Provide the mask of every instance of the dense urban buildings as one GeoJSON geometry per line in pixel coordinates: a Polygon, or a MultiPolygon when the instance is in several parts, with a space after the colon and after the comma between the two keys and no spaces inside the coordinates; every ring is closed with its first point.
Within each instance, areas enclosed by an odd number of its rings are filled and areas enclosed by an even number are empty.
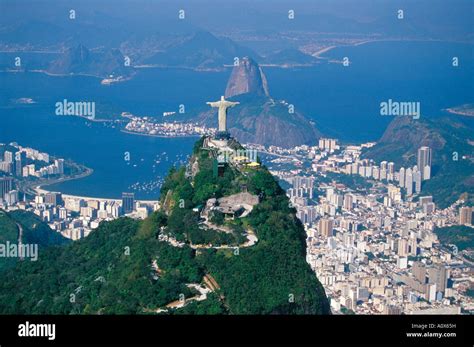
{"type": "Polygon", "coordinates": [[[359,314],[453,314],[474,311],[474,300],[465,293],[471,285],[473,264],[468,254],[442,244],[435,232],[436,228],[460,225],[472,226],[472,208],[459,201],[444,209],[437,208],[432,196],[423,195],[423,182],[431,178],[432,149],[423,145],[417,152],[417,165],[410,167],[401,167],[397,170],[393,162],[382,161],[378,164],[370,160],[361,158],[362,149],[372,147],[373,143],[343,146],[335,139],[321,139],[317,146],[300,146],[290,149],[254,145],[266,158],[273,174],[289,184],[287,192],[307,232],[307,260],[324,286],[331,301],[332,313],[346,313],[352,311],[359,314]],[[359,185],[368,182],[367,187],[362,187],[343,177],[360,177],[359,185]]]}
{"type": "Polygon", "coordinates": [[[112,220],[124,215],[136,218],[144,219],[159,206],[157,201],[149,201],[135,200],[133,193],[123,193],[122,199],[108,199],[74,196],[45,190],[38,187],[29,189],[27,193],[18,191],[17,185],[28,183],[33,184],[40,178],[44,179],[65,177],[65,170],[64,159],[59,158],[51,159],[50,155],[31,148],[23,147],[15,143],[7,145],[1,145],[0,149],[4,149],[3,160],[0,164],[2,171],[0,178],[0,208],[9,211],[19,209],[34,213],[50,226],[50,228],[68,238],[75,240],[88,236],[91,231],[99,226],[100,222],[112,220]]]}
{"type": "MultiPolygon", "coordinates": [[[[459,201],[445,209],[438,209],[432,197],[422,195],[423,181],[430,180],[432,150],[428,146],[420,147],[417,153],[417,166],[396,169],[394,162],[383,161],[379,163],[361,157],[362,149],[373,147],[373,143],[343,146],[335,139],[324,138],[319,141],[317,146],[300,146],[290,149],[249,145],[249,150],[278,158],[268,161],[272,173],[289,184],[287,194],[307,232],[307,260],[325,288],[330,299],[333,312],[342,314],[348,310],[358,313],[414,314],[421,313],[457,313],[474,310],[474,301],[464,295],[465,288],[470,285],[469,273],[472,264],[460,253],[454,253],[440,244],[434,229],[452,225],[472,226],[472,208],[459,201]],[[371,182],[366,189],[359,189],[345,181],[337,182],[344,177],[357,177],[364,182],[371,182]]],[[[143,219],[159,207],[158,201],[136,201],[133,193],[123,192],[121,200],[79,197],[37,189],[33,201],[15,189],[15,179],[25,179],[64,172],[64,160],[55,158],[52,165],[48,154],[18,146],[18,152],[5,151],[2,162],[8,176],[0,177],[1,206],[7,210],[19,209],[28,210],[36,214],[54,230],[75,241],[85,237],[103,221],[110,221],[124,215],[143,219]],[[34,164],[23,165],[27,159],[44,162],[39,170],[34,164]],[[22,175],[18,176],[14,168],[22,166],[22,175]]],[[[215,140],[211,145],[225,148],[225,143],[215,140]]],[[[240,161],[238,155],[232,161],[240,161]]]]}

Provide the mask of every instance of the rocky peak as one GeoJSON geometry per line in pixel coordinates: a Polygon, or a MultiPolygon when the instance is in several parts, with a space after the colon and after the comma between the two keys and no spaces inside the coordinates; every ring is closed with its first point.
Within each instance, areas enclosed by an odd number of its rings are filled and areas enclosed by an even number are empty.
{"type": "Polygon", "coordinates": [[[242,57],[238,65],[234,66],[225,91],[225,97],[228,98],[238,95],[249,93],[264,96],[269,96],[267,81],[265,76],[261,68],[254,60],[249,57],[242,57]]]}

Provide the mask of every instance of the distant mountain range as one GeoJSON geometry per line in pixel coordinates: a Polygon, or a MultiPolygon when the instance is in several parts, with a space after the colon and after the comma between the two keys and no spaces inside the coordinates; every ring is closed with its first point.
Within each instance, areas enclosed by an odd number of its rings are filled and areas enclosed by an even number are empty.
{"type": "Polygon", "coordinates": [[[80,43],[79,45],[69,48],[54,61],[49,65],[48,72],[55,74],[87,74],[102,77],[108,77],[109,75],[120,76],[125,76],[131,74],[133,70],[132,68],[125,65],[125,58],[118,49],[105,49],[98,51],[92,51],[80,43]]]}
{"type": "MultiPolygon", "coordinates": [[[[223,6],[209,6],[206,16],[190,20],[178,20],[174,8],[172,13],[164,10],[170,4],[151,4],[147,9],[131,8],[126,2],[110,6],[104,5],[90,6],[77,4],[77,17],[73,20],[68,17],[69,9],[65,5],[47,6],[32,3],[28,5],[28,14],[19,6],[4,5],[3,12],[10,15],[2,17],[0,28],[0,49],[10,52],[29,52],[33,51],[56,52],[76,48],[79,43],[93,50],[117,50],[132,58],[132,65],[153,65],[199,69],[222,69],[224,65],[232,65],[236,56],[250,56],[259,63],[283,66],[310,65],[318,63],[318,59],[302,52],[305,48],[344,44],[352,44],[354,39],[359,40],[408,39],[472,41],[474,36],[470,25],[471,18],[464,8],[469,9],[467,2],[450,8],[450,16],[445,15],[445,4],[430,4],[429,9],[421,5],[408,5],[403,19],[398,19],[398,9],[395,5],[367,13],[360,18],[360,13],[337,15],[313,10],[307,13],[297,9],[297,20],[289,20],[278,11],[263,13],[255,12],[256,16],[236,11],[229,22],[223,6]],[[124,9],[117,13],[115,7],[124,9]],[[32,15],[47,12],[47,15],[32,15]],[[158,14],[149,8],[157,9],[158,14]]],[[[111,69],[98,70],[100,75],[106,75],[111,69]]],[[[66,68],[67,64],[62,64],[62,73],[71,73],[66,68]]],[[[344,7],[341,12],[350,11],[350,6],[344,7]]],[[[110,64],[114,65],[114,56],[110,56],[110,64]]],[[[249,8],[262,6],[245,4],[249,8]]],[[[24,62],[32,64],[32,58],[24,62]]],[[[39,67],[27,66],[33,70],[39,67]]]]}
{"type": "MultiPolygon", "coordinates": [[[[314,144],[321,135],[312,122],[286,102],[282,100],[275,100],[270,97],[268,83],[261,67],[252,59],[248,57],[240,58],[240,64],[234,67],[226,87],[225,96],[233,101],[240,101],[238,105],[228,111],[228,128],[231,134],[241,142],[286,147],[292,147],[303,144],[314,144]]],[[[208,126],[215,127],[217,120],[216,110],[210,109],[202,112],[198,115],[198,120],[208,126]]]]}
{"type": "MultiPolygon", "coordinates": [[[[87,47],[85,43],[73,44],[74,40],[70,37],[57,37],[63,42],[61,46],[62,53],[57,54],[55,60],[49,62],[32,57],[25,62],[27,69],[43,69],[46,63],[48,72],[55,74],[87,74],[105,77],[112,74],[126,76],[131,74],[134,66],[148,66],[173,67],[200,70],[222,70],[235,64],[238,57],[247,56],[257,61],[280,66],[309,65],[317,63],[317,59],[294,48],[290,48],[274,52],[263,57],[251,49],[241,45],[226,37],[218,37],[207,31],[199,30],[188,32],[181,32],[173,34],[161,34],[157,33],[141,38],[133,36],[117,45],[118,48],[114,48],[109,45],[104,45],[94,49],[96,43],[82,36],[79,42],[89,42],[92,46],[87,47]],[[130,59],[130,66],[125,66],[124,61],[125,57],[122,52],[128,52],[127,55],[130,59]]],[[[43,29],[49,32],[60,29],[52,25],[46,25],[43,29]]],[[[27,31],[27,35],[18,33],[20,42],[27,37],[34,34],[27,31]]],[[[41,24],[34,22],[33,27],[41,24]]],[[[10,68],[9,63],[4,67],[10,68]]]]}
{"type": "Polygon", "coordinates": [[[181,1],[182,5],[186,10],[186,19],[178,20],[178,6],[172,1],[166,2],[154,2],[139,0],[132,2],[119,0],[114,2],[84,3],[79,2],[74,4],[77,15],[73,21],[69,19],[70,4],[59,1],[46,0],[40,2],[30,1],[21,5],[13,1],[3,1],[1,14],[8,14],[1,17],[0,26],[0,44],[31,46],[36,48],[45,47],[67,47],[79,41],[89,47],[118,47],[125,42],[131,43],[141,41],[155,46],[158,32],[179,33],[190,32],[198,27],[216,33],[236,34],[241,37],[248,36],[241,41],[253,41],[256,35],[267,34],[278,36],[288,44],[294,43],[294,38],[287,34],[292,31],[320,33],[330,37],[335,35],[350,37],[355,34],[433,39],[442,40],[473,40],[472,19],[472,3],[468,0],[457,0],[453,6],[448,6],[444,0],[421,0],[400,5],[392,2],[374,2],[369,0],[337,2],[326,1],[318,2],[304,2],[295,5],[290,1],[279,1],[269,8],[264,2],[218,1],[208,1],[204,4],[193,1],[181,1]],[[295,20],[289,20],[285,14],[290,8],[295,10],[295,20]],[[401,8],[405,11],[403,19],[398,19],[398,12],[401,8]]]}
{"type": "Polygon", "coordinates": [[[239,45],[227,38],[219,38],[208,32],[200,30],[176,45],[170,47],[163,52],[159,52],[144,61],[144,64],[154,64],[162,66],[181,67],[199,69],[211,69],[222,68],[226,65],[232,65],[236,57],[247,55],[257,58],[259,56],[254,51],[239,45]]]}
{"type": "Polygon", "coordinates": [[[406,167],[416,165],[418,147],[429,146],[432,150],[432,179],[423,182],[422,195],[433,195],[434,199],[438,206],[446,207],[461,197],[474,203],[474,136],[471,130],[457,120],[453,116],[439,119],[433,119],[421,118],[416,120],[411,117],[398,116],[393,119],[377,144],[363,153],[363,157],[370,158],[378,162],[385,160],[395,162],[397,171],[402,166],[406,167]]]}

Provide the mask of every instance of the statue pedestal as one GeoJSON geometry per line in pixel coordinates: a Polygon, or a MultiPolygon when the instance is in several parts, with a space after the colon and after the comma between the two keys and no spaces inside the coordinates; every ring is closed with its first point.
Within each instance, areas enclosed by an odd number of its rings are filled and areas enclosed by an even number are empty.
{"type": "Polygon", "coordinates": [[[210,147],[218,148],[219,149],[223,149],[227,147],[227,140],[224,140],[210,139],[209,144],[210,147]]]}
{"type": "Polygon", "coordinates": [[[222,152],[232,151],[232,150],[228,145],[228,141],[227,139],[223,139],[209,138],[207,145],[209,148],[213,148],[218,150],[222,152]]]}
{"type": "Polygon", "coordinates": [[[217,140],[229,140],[230,138],[230,134],[226,131],[219,131],[215,134],[214,138],[217,140]]]}

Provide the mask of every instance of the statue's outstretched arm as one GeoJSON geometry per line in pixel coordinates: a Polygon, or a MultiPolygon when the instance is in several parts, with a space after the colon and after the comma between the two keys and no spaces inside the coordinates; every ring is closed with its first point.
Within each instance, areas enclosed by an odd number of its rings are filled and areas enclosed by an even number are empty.
{"type": "Polygon", "coordinates": [[[226,102],[225,105],[227,107],[233,107],[241,103],[239,102],[226,102]]]}

